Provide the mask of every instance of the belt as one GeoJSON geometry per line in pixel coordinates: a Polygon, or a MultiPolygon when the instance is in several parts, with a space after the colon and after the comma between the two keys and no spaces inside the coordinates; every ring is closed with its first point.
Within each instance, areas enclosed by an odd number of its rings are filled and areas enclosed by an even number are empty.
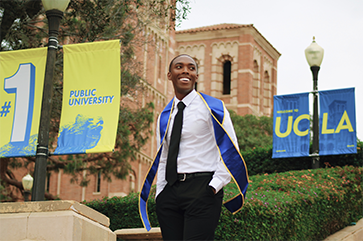
{"type": "Polygon", "coordinates": [[[195,173],[181,173],[183,174],[178,173],[177,175],[178,179],[177,180],[181,182],[185,182],[184,181],[198,177],[207,176],[211,176],[215,173],[213,172],[197,172],[195,173]]]}

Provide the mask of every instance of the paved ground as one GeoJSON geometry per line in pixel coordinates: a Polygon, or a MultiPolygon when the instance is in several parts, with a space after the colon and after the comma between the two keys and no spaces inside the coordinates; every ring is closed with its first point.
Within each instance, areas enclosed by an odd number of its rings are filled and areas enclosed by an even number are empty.
{"type": "Polygon", "coordinates": [[[349,226],[341,230],[325,239],[324,241],[363,241],[363,218],[356,223],[356,225],[349,226]]]}

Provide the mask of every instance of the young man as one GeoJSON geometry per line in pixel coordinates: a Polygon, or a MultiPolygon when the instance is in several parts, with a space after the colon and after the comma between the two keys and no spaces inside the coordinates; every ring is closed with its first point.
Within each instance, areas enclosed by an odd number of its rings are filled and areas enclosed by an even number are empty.
{"type": "Polygon", "coordinates": [[[229,114],[221,101],[198,93],[193,89],[198,79],[197,65],[193,58],[184,54],[178,56],[172,60],[169,67],[168,78],[173,84],[175,95],[168,117],[163,119],[160,114],[156,131],[158,144],[162,147],[160,155],[157,177],[156,200],[156,210],[162,234],[164,240],[213,240],[220,215],[223,195],[223,187],[230,182],[231,177],[221,158],[221,153],[217,145],[211,113],[211,108],[205,98],[211,98],[221,104],[222,114],[221,122],[225,131],[233,142],[235,147],[238,148],[237,140],[229,114]],[[175,144],[172,140],[177,128],[174,124],[178,118],[182,118],[182,124],[179,144],[175,144]],[[174,157],[176,164],[171,164],[174,157]],[[183,114],[177,117],[179,111],[183,114]],[[169,174],[174,171],[178,174],[169,174]],[[169,177],[175,175],[174,179],[169,177]]]}

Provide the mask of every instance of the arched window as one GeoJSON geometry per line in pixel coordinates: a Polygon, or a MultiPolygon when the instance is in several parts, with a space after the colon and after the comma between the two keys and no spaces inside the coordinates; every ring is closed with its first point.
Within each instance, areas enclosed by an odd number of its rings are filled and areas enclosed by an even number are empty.
{"type": "MultiPolygon", "coordinates": [[[[269,113],[269,109],[271,106],[271,100],[272,98],[271,93],[271,89],[270,76],[267,70],[266,72],[265,70],[264,75],[264,88],[263,93],[264,98],[263,103],[264,107],[266,108],[264,112],[267,114],[269,113]]],[[[293,109],[295,108],[290,107],[293,109]]]]}
{"type": "Polygon", "coordinates": [[[50,181],[51,173],[47,173],[46,182],[46,191],[49,192],[50,185],[50,181]]]}
{"type": "Polygon", "coordinates": [[[231,90],[231,61],[228,60],[224,62],[223,67],[223,94],[230,94],[231,90]]]}
{"type": "MultiPolygon", "coordinates": [[[[193,57],[194,61],[196,62],[197,66],[196,65],[197,69],[198,73],[199,73],[198,69],[200,64],[200,62],[197,58],[193,57]]],[[[194,88],[196,92],[197,90],[197,84],[199,83],[196,82],[194,88]]]]}
{"type": "Polygon", "coordinates": [[[257,73],[259,72],[259,68],[258,64],[256,60],[254,60],[253,67],[254,68],[253,71],[257,73]]]}
{"type": "Polygon", "coordinates": [[[100,192],[101,186],[101,172],[99,171],[96,175],[95,191],[96,192],[100,192]]]}
{"type": "Polygon", "coordinates": [[[268,71],[265,71],[264,74],[264,81],[265,83],[269,83],[270,79],[270,77],[268,71]]]}
{"type": "Polygon", "coordinates": [[[129,175],[130,189],[130,193],[136,192],[135,191],[135,180],[136,180],[134,175],[130,173],[129,175]]]}
{"type": "Polygon", "coordinates": [[[158,79],[161,79],[162,71],[161,66],[162,60],[161,56],[159,56],[158,67],[158,79]]]}

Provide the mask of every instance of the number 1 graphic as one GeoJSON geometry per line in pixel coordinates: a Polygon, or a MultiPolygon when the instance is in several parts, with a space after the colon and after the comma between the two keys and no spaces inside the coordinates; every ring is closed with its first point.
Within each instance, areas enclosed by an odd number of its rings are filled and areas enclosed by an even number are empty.
{"type": "Polygon", "coordinates": [[[31,63],[27,63],[25,64],[20,64],[18,69],[16,73],[11,77],[5,78],[4,89],[7,93],[11,94],[15,94],[15,106],[14,115],[11,138],[10,143],[14,145],[28,145],[29,141],[32,123],[33,112],[34,102],[35,80],[35,66],[31,63]]]}

